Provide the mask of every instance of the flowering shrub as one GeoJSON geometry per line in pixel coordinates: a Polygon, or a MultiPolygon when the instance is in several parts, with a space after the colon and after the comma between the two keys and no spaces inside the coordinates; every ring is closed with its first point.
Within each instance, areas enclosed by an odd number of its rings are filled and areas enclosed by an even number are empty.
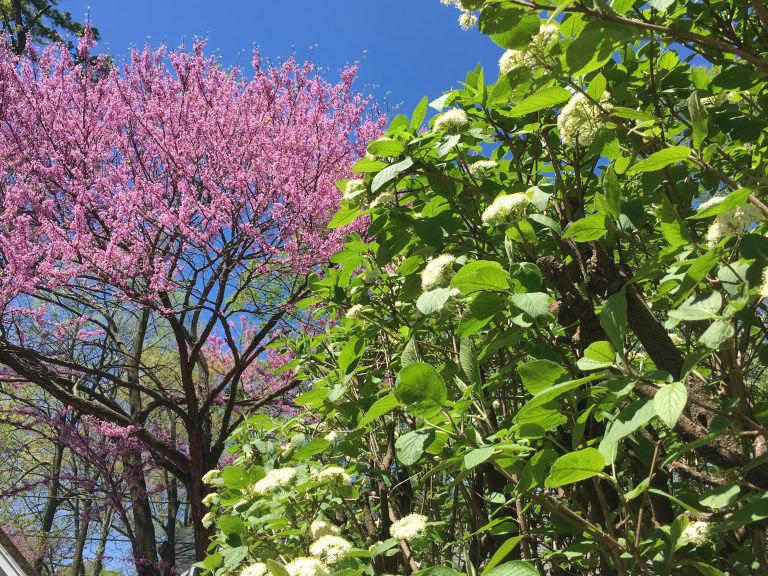
{"type": "MultiPolygon", "coordinates": [[[[768,64],[761,50],[768,38],[762,10],[724,2],[716,19],[709,4],[674,2],[551,2],[464,0],[456,3],[505,51],[499,76],[479,68],[469,73],[461,87],[392,120],[384,138],[372,142],[353,169],[366,175],[341,205],[332,225],[369,221],[366,232],[351,236],[310,288],[327,330],[283,344],[295,353],[294,369],[305,390],[295,400],[307,413],[273,433],[275,446],[302,430],[288,452],[268,449],[259,430],[245,430],[233,440],[238,454],[253,463],[242,469],[244,486],[262,477],[264,468],[295,466],[298,483],[219,516],[219,557],[208,566],[222,572],[260,560],[279,576],[309,551],[314,571],[338,574],[512,575],[743,575],[768,573],[765,526],[768,515],[768,390],[763,372],[768,353],[765,300],[768,257],[765,147],[768,64]],[[352,481],[313,485],[319,470],[342,467],[352,481]],[[353,544],[342,561],[330,562],[327,550],[337,537],[353,544]],[[244,541],[230,536],[233,514],[243,523],[244,541]],[[323,440],[326,428],[343,432],[334,444],[323,440]],[[439,114],[426,131],[428,105],[439,114]],[[384,193],[389,202],[371,204],[384,193]]],[[[243,489],[223,483],[222,495],[237,503],[243,489]]]]}

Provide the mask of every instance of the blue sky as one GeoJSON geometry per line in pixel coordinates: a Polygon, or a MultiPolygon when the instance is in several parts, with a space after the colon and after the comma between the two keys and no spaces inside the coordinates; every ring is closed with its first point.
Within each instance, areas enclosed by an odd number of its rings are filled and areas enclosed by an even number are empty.
{"type": "Polygon", "coordinates": [[[293,49],[300,58],[310,57],[332,76],[347,63],[361,59],[359,88],[372,93],[380,103],[402,104],[402,111],[409,114],[417,102],[425,95],[432,99],[456,85],[479,61],[488,70],[487,78],[495,78],[496,63],[502,51],[477,30],[462,32],[457,23],[459,11],[442,5],[438,0],[335,0],[320,2],[313,0],[222,0],[216,2],[197,0],[129,0],[60,0],[59,9],[70,11],[79,20],[87,12],[103,38],[100,47],[118,58],[125,56],[132,46],[143,47],[145,43],[175,46],[186,39],[187,45],[195,37],[208,38],[208,51],[217,53],[225,65],[248,64],[254,46],[259,46],[263,55],[273,59],[290,55],[293,49]]]}

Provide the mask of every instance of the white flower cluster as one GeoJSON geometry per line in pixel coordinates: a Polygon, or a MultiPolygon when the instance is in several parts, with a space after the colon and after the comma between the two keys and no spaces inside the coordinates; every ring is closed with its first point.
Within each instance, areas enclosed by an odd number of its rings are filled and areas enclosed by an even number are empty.
{"type": "Polygon", "coordinates": [[[220,471],[216,468],[205,473],[202,477],[202,482],[205,484],[212,484],[213,480],[217,479],[220,475],[220,471]]]}
{"type": "Polygon", "coordinates": [[[363,180],[359,179],[351,179],[346,182],[344,186],[343,197],[348,200],[354,198],[359,195],[365,191],[365,184],[363,180]]]}
{"type": "Polygon", "coordinates": [[[760,298],[768,298],[768,268],[764,268],[762,275],[762,281],[760,289],[760,298]]]}
{"type": "Polygon", "coordinates": [[[452,108],[437,117],[432,128],[436,132],[442,131],[457,132],[469,124],[469,120],[467,114],[464,110],[457,108],[452,108]]]}
{"type": "Polygon", "coordinates": [[[207,507],[210,507],[215,504],[219,503],[219,498],[218,494],[214,493],[208,493],[202,500],[202,504],[207,507]]]}
{"type": "Polygon", "coordinates": [[[455,257],[448,254],[442,254],[430,260],[422,271],[421,278],[422,289],[425,291],[444,286],[448,283],[453,275],[453,265],[455,261],[455,257]]]}
{"type": "Polygon", "coordinates": [[[293,480],[296,475],[296,468],[279,468],[271,470],[260,480],[255,483],[251,488],[252,492],[259,495],[265,495],[279,488],[285,487],[293,480]]]}
{"type": "Polygon", "coordinates": [[[207,512],[203,517],[201,521],[204,527],[208,528],[212,525],[216,517],[215,513],[213,512],[207,512]]]}
{"type": "Polygon", "coordinates": [[[339,435],[338,431],[334,430],[332,430],[327,434],[323,437],[327,442],[333,443],[339,439],[339,435]]]}
{"type": "Polygon", "coordinates": [[[340,532],[339,528],[335,525],[327,521],[319,519],[315,519],[310,526],[310,534],[311,538],[316,540],[326,535],[338,535],[340,532]]]}
{"type": "Polygon", "coordinates": [[[564,107],[558,117],[557,124],[562,142],[567,145],[573,145],[577,143],[586,146],[591,144],[600,127],[604,125],[604,111],[610,111],[612,105],[608,103],[611,94],[606,92],[599,98],[599,105],[589,100],[585,94],[581,93],[574,95],[564,107]]]}
{"type": "Polygon", "coordinates": [[[477,24],[477,16],[470,11],[464,10],[459,17],[458,21],[460,26],[464,31],[468,31],[477,24]]]}
{"type": "Polygon", "coordinates": [[[311,557],[298,557],[284,566],[290,576],[329,576],[329,569],[319,559],[311,557]]]}
{"type": "Polygon", "coordinates": [[[386,191],[375,198],[370,204],[371,209],[381,205],[387,205],[394,204],[396,200],[395,196],[392,192],[386,191]]]}
{"type": "MultiPolygon", "coordinates": [[[[763,215],[759,208],[752,204],[748,203],[721,214],[716,217],[714,222],[708,227],[706,238],[709,246],[714,247],[723,237],[738,236],[742,234],[747,227],[762,219],[763,215]]],[[[698,209],[700,211],[722,202],[723,197],[713,197],[700,205],[698,209]]]]}
{"type": "Polygon", "coordinates": [[[426,531],[427,517],[420,514],[410,514],[391,524],[390,535],[394,538],[400,540],[411,540],[423,534],[426,531]]]}
{"type": "Polygon", "coordinates": [[[250,565],[245,568],[240,572],[240,576],[266,576],[269,572],[266,564],[262,562],[257,562],[250,565]]]}
{"type": "Polygon", "coordinates": [[[344,316],[349,319],[355,319],[359,318],[363,310],[363,304],[356,304],[349,308],[344,316]]]}
{"type": "Polygon", "coordinates": [[[706,522],[700,521],[694,521],[689,523],[681,535],[685,539],[694,546],[697,547],[706,544],[709,540],[710,525],[706,522]]]}
{"type": "Polygon", "coordinates": [[[496,169],[497,165],[496,161],[490,160],[479,160],[469,165],[469,173],[478,178],[482,178],[486,177],[492,173],[496,169]]]}
{"type": "Polygon", "coordinates": [[[499,68],[501,76],[506,74],[517,68],[531,66],[537,62],[538,57],[542,56],[558,41],[560,36],[558,24],[543,24],[540,28],[538,33],[534,35],[530,44],[527,48],[521,50],[509,49],[504,52],[499,60],[499,68]]]}
{"type": "Polygon", "coordinates": [[[333,466],[317,472],[313,476],[316,481],[324,483],[333,484],[338,483],[347,485],[351,484],[351,477],[342,467],[333,466]]]}
{"type": "Polygon", "coordinates": [[[343,559],[353,548],[352,543],[340,536],[334,535],[325,535],[317,539],[314,543],[310,545],[309,551],[312,555],[323,559],[329,564],[333,564],[343,559]]]}
{"type": "Polygon", "coordinates": [[[505,223],[510,221],[514,215],[521,211],[529,202],[528,197],[523,193],[515,193],[507,195],[502,195],[496,198],[492,204],[486,208],[481,216],[481,221],[487,225],[496,225],[505,223]]]}

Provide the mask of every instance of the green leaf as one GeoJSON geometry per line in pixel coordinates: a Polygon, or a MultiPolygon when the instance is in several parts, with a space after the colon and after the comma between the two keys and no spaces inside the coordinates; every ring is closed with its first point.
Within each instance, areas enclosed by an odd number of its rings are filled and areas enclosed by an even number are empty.
{"type": "Polygon", "coordinates": [[[601,214],[593,214],[578,220],[570,224],[566,229],[562,238],[572,238],[578,242],[584,242],[593,241],[603,237],[608,232],[606,216],[601,214]]]}
{"type": "Polygon", "coordinates": [[[371,192],[374,193],[378,192],[381,188],[388,184],[413,165],[413,160],[409,157],[401,161],[388,166],[375,175],[371,187],[371,192]]]}
{"type": "Polygon", "coordinates": [[[564,88],[558,87],[551,87],[542,89],[518,103],[507,115],[514,118],[523,116],[546,108],[550,108],[567,101],[570,99],[570,92],[564,88]]]}
{"type": "Polygon", "coordinates": [[[566,50],[565,63],[572,76],[581,76],[600,68],[610,60],[614,52],[629,41],[632,36],[632,31],[625,32],[622,39],[620,35],[623,30],[627,30],[623,27],[605,26],[595,23],[591,27],[585,28],[566,50]]]}
{"type": "Polygon", "coordinates": [[[469,470],[483,463],[493,456],[494,452],[494,446],[484,446],[486,447],[476,448],[465,454],[463,460],[465,469],[469,470]]]}
{"type": "Polygon", "coordinates": [[[360,421],[357,426],[358,429],[363,427],[393,410],[398,406],[398,401],[394,393],[389,393],[374,402],[360,421]]]}
{"type": "Polygon", "coordinates": [[[354,336],[351,336],[339,353],[338,362],[338,366],[346,375],[353,371],[364,352],[365,348],[365,341],[354,336]]]}
{"type": "Polygon", "coordinates": [[[377,556],[391,549],[399,544],[399,540],[390,538],[373,546],[370,550],[371,557],[377,556]]]}
{"type": "Polygon", "coordinates": [[[510,285],[510,280],[509,275],[497,261],[472,261],[465,265],[456,273],[451,282],[451,287],[458,289],[463,294],[468,294],[483,290],[501,291],[508,290],[510,285]]]}
{"type": "Polygon", "coordinates": [[[428,99],[425,95],[420,101],[415,108],[411,116],[409,127],[410,131],[417,131],[421,126],[426,116],[427,111],[428,107],[428,99]]]}
{"type": "Polygon", "coordinates": [[[722,297],[719,292],[714,291],[706,295],[694,295],[690,297],[675,310],[671,310],[668,314],[670,318],[682,321],[692,321],[712,319],[716,319],[722,304],[722,297]]]}
{"type": "Polygon", "coordinates": [[[603,456],[599,450],[590,447],[563,455],[556,460],[553,465],[549,475],[545,481],[545,487],[557,487],[570,484],[590,478],[597,475],[602,471],[606,464],[603,456]]]}
{"type": "Polygon", "coordinates": [[[699,98],[698,91],[694,90],[691,94],[688,100],[688,107],[693,129],[693,141],[695,149],[700,150],[704,141],[708,134],[708,115],[706,110],[699,98]]]}
{"type": "Polygon", "coordinates": [[[366,150],[374,156],[383,157],[397,157],[405,151],[405,144],[399,141],[385,138],[371,142],[368,146],[366,150]]]}
{"type": "Polygon", "coordinates": [[[266,559],[266,563],[270,573],[274,576],[290,576],[289,572],[285,568],[282,564],[272,559],[266,559]]]}
{"type": "Polygon", "coordinates": [[[627,321],[627,301],[624,287],[621,290],[609,296],[602,308],[599,315],[600,323],[610,340],[615,349],[623,353],[624,343],[623,337],[626,329],[627,321]]]}
{"type": "Polygon", "coordinates": [[[415,363],[420,361],[420,359],[416,345],[416,341],[415,337],[411,337],[402,351],[401,358],[401,368],[405,368],[407,365],[415,363]]]}
{"type": "Polygon", "coordinates": [[[581,370],[588,371],[602,369],[615,365],[615,351],[612,345],[606,341],[598,341],[590,344],[584,352],[584,356],[577,361],[577,365],[581,370]]]}
{"type": "Polygon", "coordinates": [[[642,122],[656,123],[658,120],[654,115],[644,111],[631,108],[621,107],[616,106],[610,110],[611,115],[619,118],[635,120],[642,122]]]}
{"type": "Polygon", "coordinates": [[[735,330],[732,322],[722,319],[718,319],[713,322],[701,336],[699,340],[701,344],[712,350],[717,350],[725,342],[734,336],[735,330]]]}
{"type": "Polygon", "coordinates": [[[513,27],[503,32],[491,34],[490,37],[496,44],[504,48],[511,49],[522,49],[527,47],[531,41],[532,37],[539,31],[541,21],[536,14],[527,13],[520,18],[513,27]]]}
{"type": "Polygon", "coordinates": [[[663,13],[673,4],[675,0],[648,0],[648,4],[660,12],[663,13]]]}
{"type": "Polygon", "coordinates": [[[562,376],[566,374],[566,370],[561,365],[546,359],[539,359],[518,366],[517,370],[524,386],[528,392],[534,395],[541,391],[554,385],[562,376]]]}
{"type": "Polygon", "coordinates": [[[598,379],[603,376],[597,374],[586,377],[556,384],[539,392],[535,395],[529,401],[525,403],[516,416],[516,420],[520,421],[524,417],[530,412],[539,407],[569,391],[573,390],[580,387],[584,384],[598,379]]]}
{"type": "Polygon", "coordinates": [[[300,461],[307,460],[323,452],[331,446],[330,442],[322,438],[316,438],[311,440],[303,446],[297,449],[293,456],[294,459],[300,461]]]}
{"type": "Polygon", "coordinates": [[[524,537],[525,536],[519,535],[518,536],[514,536],[508,539],[499,547],[483,569],[482,576],[487,576],[490,571],[509,555],[509,553],[517,547],[524,537]]]}
{"type": "Polygon", "coordinates": [[[427,402],[442,406],[447,399],[447,386],[435,368],[428,364],[421,362],[416,362],[407,366],[401,370],[396,384],[395,395],[400,402],[406,406],[414,404],[427,402]]]}
{"type": "Polygon", "coordinates": [[[471,339],[467,338],[462,338],[460,345],[460,362],[462,369],[470,384],[479,386],[482,382],[480,369],[475,348],[471,339]]]}
{"type": "Polygon", "coordinates": [[[602,97],[605,91],[607,84],[605,77],[599,72],[590,82],[587,91],[588,96],[597,101],[602,97]]]}
{"type": "Polygon", "coordinates": [[[354,164],[351,171],[354,173],[362,173],[377,172],[388,166],[388,164],[382,161],[366,157],[362,157],[354,164]]]}
{"type": "Polygon", "coordinates": [[[250,480],[242,467],[236,466],[226,466],[221,472],[220,476],[224,484],[227,488],[240,489],[247,488],[250,484],[250,480]]]}
{"type": "Polygon", "coordinates": [[[720,570],[704,562],[693,560],[685,560],[681,563],[684,565],[691,566],[695,568],[704,576],[726,576],[726,574],[720,570]]]}
{"type": "Polygon", "coordinates": [[[422,293],[417,300],[416,305],[417,309],[425,315],[429,315],[442,309],[444,305],[450,297],[450,288],[437,288],[432,290],[422,293]]]}
{"type": "Polygon", "coordinates": [[[520,293],[512,295],[511,300],[515,306],[527,314],[535,320],[546,320],[549,313],[549,297],[546,293],[538,292],[532,292],[528,293],[520,293]]]}
{"type": "Polygon", "coordinates": [[[689,244],[691,240],[689,228],[685,224],[680,218],[671,202],[668,199],[666,194],[662,194],[662,209],[660,229],[665,239],[671,246],[675,247],[689,244]]]}
{"type": "Polygon", "coordinates": [[[674,163],[686,160],[690,157],[692,153],[691,149],[685,146],[678,145],[670,148],[667,148],[652,154],[648,157],[638,162],[630,168],[630,173],[647,172],[658,171],[674,163]]]}
{"type": "Polygon", "coordinates": [[[484,571],[483,576],[540,576],[538,572],[530,562],[519,560],[514,560],[497,566],[486,573],[484,571]]]}
{"type": "Polygon", "coordinates": [[[708,492],[699,499],[699,503],[704,506],[714,509],[721,509],[727,507],[736,501],[742,489],[737,485],[728,484],[728,485],[720,486],[708,492]]]}
{"type": "Polygon", "coordinates": [[[428,445],[434,440],[434,430],[430,429],[421,429],[404,434],[397,439],[395,443],[395,451],[398,461],[405,466],[410,466],[419,461],[428,445]]]}
{"type": "Polygon", "coordinates": [[[344,227],[352,223],[362,215],[362,211],[357,207],[350,205],[345,206],[343,202],[340,208],[331,219],[327,227],[332,230],[344,227]]]}
{"type": "Polygon", "coordinates": [[[657,415],[654,406],[654,402],[650,399],[645,398],[634,402],[622,410],[609,425],[605,434],[600,444],[599,449],[604,456],[607,463],[613,463],[616,455],[616,448],[619,441],[633,433],[638,429],[645,425],[657,415]]]}
{"type": "Polygon", "coordinates": [[[457,335],[463,338],[476,333],[489,323],[494,316],[499,313],[504,311],[505,303],[505,298],[494,292],[480,292],[475,298],[463,315],[457,331],[457,335]]]}
{"type": "Polygon", "coordinates": [[[688,397],[688,393],[684,384],[680,382],[674,382],[665,385],[658,389],[654,397],[653,403],[657,414],[662,421],[670,428],[674,428],[686,405],[688,397]]]}

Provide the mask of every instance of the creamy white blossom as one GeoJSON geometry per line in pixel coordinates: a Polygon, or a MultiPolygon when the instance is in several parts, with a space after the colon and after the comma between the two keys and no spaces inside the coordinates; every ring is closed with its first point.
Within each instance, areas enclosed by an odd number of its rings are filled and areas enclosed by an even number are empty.
{"type": "Polygon", "coordinates": [[[600,128],[604,125],[604,113],[602,109],[609,111],[613,106],[607,102],[611,95],[606,92],[599,99],[600,106],[590,101],[586,95],[582,93],[575,94],[564,107],[558,117],[557,123],[561,139],[566,145],[574,145],[578,143],[585,146],[589,146],[600,128]]]}
{"type": "Polygon", "coordinates": [[[422,272],[421,279],[422,289],[425,291],[444,286],[448,283],[453,275],[453,264],[455,261],[455,257],[448,254],[442,254],[430,260],[427,264],[422,272]]]}
{"type": "Polygon", "coordinates": [[[310,534],[311,538],[316,540],[326,535],[337,535],[340,533],[340,529],[335,525],[330,522],[320,519],[315,519],[310,526],[310,534]]]}
{"type": "Polygon", "coordinates": [[[390,528],[390,535],[394,538],[400,540],[408,540],[413,539],[423,534],[426,529],[427,517],[420,514],[410,514],[393,523],[390,528]]]}
{"type": "Polygon", "coordinates": [[[257,562],[250,565],[245,568],[240,572],[240,576],[266,576],[269,572],[266,564],[262,562],[257,562]]]}
{"type": "Polygon", "coordinates": [[[313,477],[316,481],[326,483],[332,483],[351,484],[351,476],[341,467],[332,466],[316,472],[313,477]]]}
{"type": "Polygon", "coordinates": [[[768,298],[768,268],[765,268],[762,273],[762,282],[760,288],[760,294],[759,292],[761,298],[768,298]]]}
{"type": "Polygon", "coordinates": [[[209,507],[214,504],[218,503],[219,499],[218,494],[214,493],[211,493],[207,495],[202,499],[202,504],[207,507],[209,507]]]}
{"type": "Polygon", "coordinates": [[[698,206],[697,211],[702,211],[716,205],[720,204],[724,200],[725,196],[714,196],[703,202],[698,206]]]}
{"type": "Polygon", "coordinates": [[[481,220],[484,224],[491,225],[498,225],[510,221],[514,215],[521,211],[529,202],[528,197],[523,193],[514,193],[512,194],[498,196],[491,205],[486,208],[481,216],[481,220]]]}
{"type": "Polygon", "coordinates": [[[374,208],[381,205],[385,205],[394,204],[396,200],[395,194],[389,191],[385,191],[375,198],[370,204],[370,208],[374,208]]]}
{"type": "Polygon", "coordinates": [[[317,558],[309,557],[299,557],[285,565],[286,571],[292,576],[329,576],[329,571],[326,565],[317,558]]]}
{"type": "Polygon", "coordinates": [[[339,437],[340,436],[338,432],[339,431],[333,430],[326,435],[325,434],[324,439],[332,443],[336,441],[339,437]]]}
{"type": "Polygon", "coordinates": [[[453,108],[437,117],[434,123],[433,128],[434,131],[447,131],[456,132],[468,125],[469,121],[467,114],[464,110],[457,108],[453,108]]]}
{"type": "Polygon", "coordinates": [[[560,38],[559,26],[555,23],[541,25],[538,33],[533,36],[532,41],[532,46],[542,50],[547,50],[559,40],[560,38]]]}
{"type": "Polygon", "coordinates": [[[335,535],[324,535],[311,544],[308,551],[314,556],[321,558],[331,565],[343,559],[353,548],[352,543],[342,537],[335,535]]]}
{"type": "Polygon", "coordinates": [[[696,547],[706,544],[709,540],[710,525],[706,522],[700,521],[691,521],[683,532],[681,536],[696,547]]]}
{"type": "Polygon", "coordinates": [[[202,482],[205,484],[211,484],[213,480],[218,478],[221,472],[217,469],[213,469],[205,473],[202,478],[202,482]]]}
{"type": "Polygon", "coordinates": [[[365,184],[363,180],[359,179],[349,179],[344,186],[344,199],[351,199],[357,196],[361,193],[365,191],[365,184]]]}
{"type": "Polygon", "coordinates": [[[277,489],[287,486],[293,480],[296,475],[296,469],[292,468],[279,468],[271,470],[260,480],[255,483],[251,488],[253,492],[259,495],[264,495],[277,489]]]}
{"type": "Polygon", "coordinates": [[[507,49],[502,55],[499,60],[499,70],[501,75],[504,75],[517,68],[529,66],[535,64],[536,60],[534,55],[527,50],[521,50],[507,49]]]}
{"type": "Polygon", "coordinates": [[[201,521],[204,527],[208,527],[212,525],[215,519],[216,515],[212,512],[207,512],[203,517],[201,521]]]}
{"type": "MultiPolygon", "coordinates": [[[[713,223],[709,226],[706,237],[708,244],[712,247],[716,245],[723,237],[740,236],[744,233],[746,228],[752,225],[763,218],[761,210],[752,204],[748,203],[718,215],[713,223]]],[[[710,199],[699,207],[700,211],[707,204],[712,205],[720,202],[711,202],[715,199],[710,199]]]]}
{"type": "Polygon", "coordinates": [[[476,25],[477,21],[477,16],[469,11],[463,11],[458,20],[460,26],[463,30],[467,31],[476,25]]]}
{"type": "Polygon", "coordinates": [[[349,319],[354,319],[359,318],[363,310],[363,304],[356,304],[349,308],[344,316],[349,319]]]}
{"type": "Polygon", "coordinates": [[[469,165],[469,171],[472,175],[476,177],[481,178],[485,177],[492,173],[497,166],[497,162],[490,160],[479,160],[469,165]]]}

